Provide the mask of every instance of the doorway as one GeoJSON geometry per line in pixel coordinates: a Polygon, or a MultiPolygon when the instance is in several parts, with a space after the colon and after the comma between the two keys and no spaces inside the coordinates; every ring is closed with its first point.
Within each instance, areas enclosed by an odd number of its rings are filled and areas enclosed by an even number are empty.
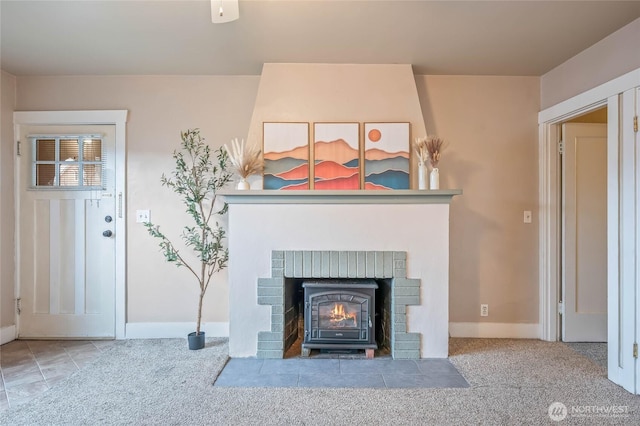
{"type": "Polygon", "coordinates": [[[640,365],[637,361],[637,332],[640,316],[638,312],[637,269],[640,251],[637,237],[638,155],[638,116],[640,112],[640,75],[637,71],[631,72],[540,112],[539,117],[540,201],[540,338],[554,342],[560,338],[560,324],[558,312],[559,289],[562,277],[561,251],[562,247],[562,217],[560,188],[558,184],[561,171],[558,149],[562,124],[575,117],[607,106],[607,302],[607,375],[610,380],[635,394],[639,390],[640,365]]]}
{"type": "Polygon", "coordinates": [[[16,297],[21,301],[15,317],[19,337],[40,338],[125,338],[125,278],[126,240],[125,229],[125,130],[127,111],[43,111],[14,113],[18,146],[15,166],[16,202],[16,297]]]}
{"type": "Polygon", "coordinates": [[[607,108],[605,107],[575,118],[562,124],[561,172],[560,176],[562,244],[560,261],[561,265],[560,308],[560,340],[567,342],[607,342],[607,108]]]}

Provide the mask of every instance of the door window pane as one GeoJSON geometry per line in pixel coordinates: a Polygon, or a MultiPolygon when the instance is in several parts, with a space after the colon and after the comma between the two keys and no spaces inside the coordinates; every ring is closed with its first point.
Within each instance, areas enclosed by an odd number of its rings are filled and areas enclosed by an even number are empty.
{"type": "Polygon", "coordinates": [[[45,139],[41,140],[36,140],[36,161],[55,161],[55,139],[45,139]]]}
{"type": "Polygon", "coordinates": [[[60,157],[59,157],[61,161],[78,161],[78,139],[61,139],[60,142],[60,157]]]}
{"type": "Polygon", "coordinates": [[[72,160],[67,160],[60,165],[60,173],[59,186],[78,186],[79,184],[78,180],[79,166],[77,162],[72,160]]]}
{"type": "Polygon", "coordinates": [[[53,186],[55,179],[55,164],[36,164],[36,186],[53,186]]]}
{"type": "Polygon", "coordinates": [[[83,180],[84,180],[83,184],[86,186],[102,186],[102,164],[85,164],[83,168],[83,180]]]}
{"type": "Polygon", "coordinates": [[[83,155],[82,160],[87,162],[94,161],[101,161],[102,145],[102,141],[99,139],[89,139],[87,138],[83,140],[83,155]]]}

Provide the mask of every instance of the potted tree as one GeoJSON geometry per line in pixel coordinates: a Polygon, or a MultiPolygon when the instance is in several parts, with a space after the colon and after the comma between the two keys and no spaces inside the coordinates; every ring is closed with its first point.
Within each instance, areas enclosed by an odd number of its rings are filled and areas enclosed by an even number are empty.
{"type": "Polygon", "coordinates": [[[159,246],[166,260],[180,267],[185,267],[194,278],[199,286],[199,295],[196,326],[196,330],[188,335],[189,349],[200,349],[204,347],[205,333],[201,329],[203,299],[215,273],[225,268],[228,260],[228,249],[224,246],[225,232],[214,219],[218,216],[225,214],[228,206],[225,202],[221,206],[216,203],[217,192],[231,180],[231,174],[227,169],[228,152],[221,148],[213,152],[200,135],[199,129],[191,129],[181,133],[181,149],[174,151],[175,168],[170,177],[163,174],[161,178],[162,185],[171,189],[179,196],[186,207],[186,211],[193,221],[192,225],[185,225],[181,237],[184,247],[191,249],[195,257],[181,254],[174,241],[161,232],[159,226],[149,222],[144,223],[150,235],[160,240],[159,246]]]}

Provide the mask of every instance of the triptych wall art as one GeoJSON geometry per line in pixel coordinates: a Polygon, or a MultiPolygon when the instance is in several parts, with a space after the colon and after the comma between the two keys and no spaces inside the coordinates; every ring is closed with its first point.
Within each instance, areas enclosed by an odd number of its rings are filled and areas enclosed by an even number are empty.
{"type": "Polygon", "coordinates": [[[264,122],[263,130],[264,176],[263,189],[288,190],[310,189],[312,185],[316,190],[399,189],[409,189],[410,123],[364,123],[364,139],[362,143],[360,136],[361,123],[353,122],[329,123],[314,123],[311,129],[309,123],[264,122]],[[309,135],[313,129],[312,143],[309,135]]]}
{"type": "Polygon", "coordinates": [[[359,123],[314,123],[314,189],[360,189],[360,174],[359,123]]]}
{"type": "Polygon", "coordinates": [[[309,143],[309,123],[263,123],[263,144],[264,166],[263,189],[287,189],[292,190],[309,189],[309,160],[310,156],[309,143]]]}
{"type": "Polygon", "coordinates": [[[409,175],[409,160],[410,156],[409,145],[409,123],[364,123],[365,149],[364,153],[365,163],[365,189],[409,189],[410,184],[409,175]]]}

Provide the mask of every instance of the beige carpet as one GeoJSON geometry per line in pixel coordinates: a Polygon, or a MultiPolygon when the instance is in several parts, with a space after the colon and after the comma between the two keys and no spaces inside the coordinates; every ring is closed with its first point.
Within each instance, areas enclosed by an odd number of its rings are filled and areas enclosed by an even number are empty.
{"type": "Polygon", "coordinates": [[[565,344],[575,351],[588,358],[606,370],[607,368],[607,343],[597,343],[569,342],[565,344]]]}
{"type": "Polygon", "coordinates": [[[118,341],[89,367],[85,368],[32,402],[9,410],[0,419],[0,425],[86,425],[90,424],[189,425],[219,424],[224,425],[347,425],[361,424],[388,425],[553,424],[548,413],[549,405],[557,401],[567,407],[566,417],[560,424],[640,424],[640,399],[608,381],[603,368],[564,344],[529,340],[452,339],[450,344],[451,360],[472,386],[465,389],[425,389],[393,390],[379,389],[219,388],[211,385],[227,359],[227,340],[212,339],[202,351],[188,351],[184,339],[118,341]],[[616,407],[617,414],[605,414],[616,407]]]}

